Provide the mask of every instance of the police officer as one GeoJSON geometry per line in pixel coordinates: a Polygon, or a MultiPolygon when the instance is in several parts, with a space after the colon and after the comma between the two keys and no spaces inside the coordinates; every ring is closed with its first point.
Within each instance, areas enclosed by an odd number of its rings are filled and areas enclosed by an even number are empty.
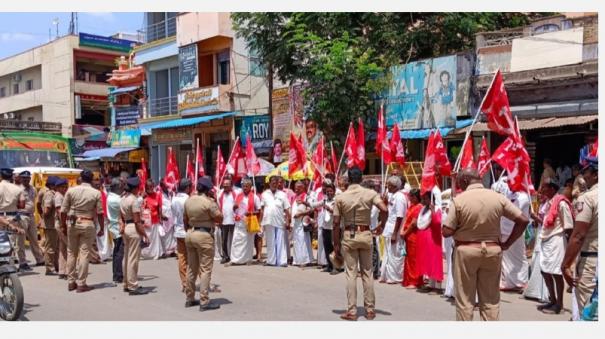
{"type": "Polygon", "coordinates": [[[48,189],[37,198],[42,201],[42,213],[39,214],[42,218],[41,224],[44,229],[44,234],[45,240],[43,244],[45,257],[46,275],[55,275],[55,268],[58,272],[58,267],[55,267],[55,263],[57,258],[58,246],[58,234],[55,225],[56,216],[55,197],[55,186],[59,178],[47,178],[47,185],[48,189]]]}
{"type": "Polygon", "coordinates": [[[183,216],[184,226],[187,232],[185,239],[185,243],[187,251],[187,271],[186,300],[185,307],[191,307],[196,305],[200,305],[200,311],[218,309],[221,305],[210,302],[209,295],[210,283],[215,249],[214,238],[214,225],[222,223],[223,217],[215,197],[211,191],[213,185],[211,180],[207,177],[200,177],[196,187],[198,194],[190,196],[185,203],[183,216]],[[195,301],[195,288],[196,278],[201,272],[200,295],[200,301],[195,301]]]}
{"type": "Polygon", "coordinates": [[[499,320],[499,314],[500,292],[499,288],[501,273],[502,252],[510,247],[523,233],[529,221],[517,207],[504,196],[492,190],[484,188],[481,179],[476,170],[467,170],[460,171],[456,178],[456,185],[465,191],[453,199],[442,230],[443,236],[447,238],[453,236],[455,242],[454,265],[454,276],[456,311],[456,320],[472,320],[476,297],[478,297],[481,320],[499,320]],[[501,242],[500,218],[505,217],[515,222],[511,235],[505,242],[501,242]]]}
{"type": "Polygon", "coordinates": [[[26,235],[18,237],[16,252],[20,263],[27,269],[25,250],[25,238],[29,241],[30,250],[34,256],[36,263],[35,267],[44,265],[44,255],[38,243],[38,232],[35,224],[34,211],[34,205],[36,198],[36,192],[35,188],[31,186],[31,173],[28,171],[22,171],[15,178],[15,184],[23,190],[25,198],[25,203],[24,207],[18,210],[21,220],[20,224],[26,235]]]}
{"type": "MultiPolygon", "coordinates": [[[[0,176],[2,180],[0,182],[0,216],[4,217],[4,220],[10,224],[14,225],[18,225],[21,232],[18,232],[18,238],[24,236],[24,232],[20,226],[20,218],[17,209],[25,207],[25,196],[22,189],[12,183],[13,177],[13,170],[9,168],[2,168],[0,171],[0,176]]],[[[29,266],[24,262],[20,262],[19,270],[30,270],[29,266]]]]}
{"type": "Polygon", "coordinates": [[[143,295],[149,292],[142,288],[138,285],[138,269],[141,252],[141,239],[144,244],[149,244],[149,239],[146,234],[141,216],[141,208],[139,199],[137,197],[139,189],[140,181],[139,177],[131,177],[126,180],[126,185],[125,190],[126,194],[120,203],[120,234],[122,235],[124,248],[123,265],[123,281],[124,285],[123,290],[131,295],[143,295]]]}
{"type": "MultiPolygon", "coordinates": [[[[54,199],[55,213],[56,217],[55,222],[55,229],[57,230],[58,242],[58,253],[56,263],[58,267],[59,279],[66,280],[67,278],[67,228],[61,226],[61,210],[65,194],[68,188],[68,181],[64,178],[54,177],[55,188],[54,199]]],[[[71,220],[71,215],[69,215],[69,216],[71,220]]]]}
{"type": "Polygon", "coordinates": [[[598,245],[598,160],[592,157],[582,171],[583,177],[587,184],[588,190],[579,197],[574,206],[576,214],[575,223],[566,251],[562,264],[562,269],[563,275],[568,284],[575,287],[575,296],[580,312],[583,310],[596,287],[596,283],[595,279],[597,271],[598,245]],[[574,275],[571,268],[579,256],[576,267],[576,274],[574,275]]]}
{"type": "Polygon", "coordinates": [[[67,273],[68,277],[68,291],[72,291],[77,289],[77,293],[87,292],[94,289],[85,283],[88,275],[89,255],[92,244],[95,239],[95,217],[100,225],[99,237],[103,232],[103,212],[101,200],[101,193],[92,187],[93,173],[88,170],[83,170],[80,175],[81,183],[77,186],[71,188],[66,192],[61,209],[61,227],[67,229],[68,245],[67,273]],[[67,220],[68,214],[73,215],[74,223],[67,228],[67,220]]]}
{"type": "Polygon", "coordinates": [[[338,259],[341,255],[344,259],[347,282],[347,293],[348,303],[347,312],[341,315],[341,319],[355,321],[357,320],[357,308],[356,304],[357,298],[357,288],[356,281],[359,267],[361,271],[362,283],[363,281],[365,315],[366,319],[371,320],[375,319],[375,298],[373,285],[372,264],[372,254],[373,238],[370,229],[370,217],[372,206],[376,206],[380,211],[380,225],[375,230],[375,234],[381,234],[386,221],[387,208],[377,191],[361,187],[362,173],[359,168],[354,167],[348,170],[348,188],[342,193],[336,196],[333,212],[334,222],[333,236],[334,250],[338,259]],[[341,218],[345,229],[341,232],[341,218]],[[341,249],[341,236],[342,238],[342,252],[341,249]]]}

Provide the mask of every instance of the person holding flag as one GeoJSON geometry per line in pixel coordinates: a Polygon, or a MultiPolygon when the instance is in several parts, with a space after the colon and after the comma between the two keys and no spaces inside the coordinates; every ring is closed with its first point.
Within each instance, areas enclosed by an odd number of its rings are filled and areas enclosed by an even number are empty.
{"type": "Polygon", "coordinates": [[[237,195],[234,207],[235,211],[235,225],[231,247],[230,258],[230,262],[226,265],[243,265],[248,264],[252,261],[255,235],[255,233],[248,232],[246,222],[246,217],[259,214],[261,207],[261,202],[259,198],[252,189],[253,181],[249,178],[242,179],[242,187],[243,191],[237,195]]]}

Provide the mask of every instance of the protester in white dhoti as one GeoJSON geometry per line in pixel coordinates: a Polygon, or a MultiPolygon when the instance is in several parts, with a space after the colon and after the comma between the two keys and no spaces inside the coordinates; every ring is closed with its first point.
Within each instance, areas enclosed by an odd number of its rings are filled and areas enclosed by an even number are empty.
{"type": "Polygon", "coordinates": [[[379,282],[392,284],[401,283],[403,278],[403,267],[404,257],[402,251],[403,241],[399,235],[403,220],[407,212],[408,202],[403,192],[400,190],[402,185],[400,177],[396,176],[390,176],[387,181],[387,187],[388,193],[383,197],[388,208],[388,217],[383,231],[381,235],[384,241],[385,253],[381,267],[379,282]]]}
{"type": "Polygon", "coordinates": [[[537,226],[535,241],[530,268],[530,275],[528,283],[523,295],[525,298],[537,300],[546,303],[549,301],[549,296],[547,287],[540,269],[540,263],[541,241],[539,234],[542,234],[542,222],[550,207],[549,199],[538,191],[538,198],[541,203],[538,210],[538,213],[531,213],[532,220],[537,226]]]}
{"type": "Polygon", "coordinates": [[[230,262],[231,265],[242,265],[250,263],[253,259],[254,241],[255,233],[250,233],[247,228],[246,217],[260,213],[261,203],[260,199],[252,190],[252,180],[248,178],[242,179],[243,192],[239,193],[235,202],[235,225],[231,247],[230,262]]]}
{"type": "Polygon", "coordinates": [[[219,207],[220,207],[223,214],[223,222],[220,228],[221,231],[222,243],[217,243],[217,246],[222,246],[222,258],[221,263],[226,263],[230,261],[231,243],[232,245],[235,222],[235,215],[234,208],[236,196],[241,193],[240,189],[233,186],[231,177],[229,177],[223,180],[222,188],[217,195],[219,207]]]}
{"type": "Polygon", "coordinates": [[[538,307],[542,312],[552,314],[559,314],[563,308],[563,304],[564,282],[561,269],[566,246],[566,235],[568,236],[573,229],[573,217],[571,203],[563,194],[557,194],[559,187],[553,180],[544,184],[541,188],[543,194],[550,199],[550,206],[544,218],[540,235],[541,243],[540,268],[549,292],[550,299],[549,303],[538,307]]]}
{"type": "Polygon", "coordinates": [[[186,232],[184,228],[184,223],[183,218],[185,201],[189,198],[189,194],[191,191],[192,184],[190,180],[186,178],[180,180],[177,188],[177,192],[171,202],[171,210],[174,222],[173,221],[174,235],[176,242],[176,250],[178,265],[179,276],[180,278],[182,290],[184,293],[187,281],[187,252],[185,242],[186,232]]]}
{"type": "Polygon", "coordinates": [[[291,214],[291,220],[293,239],[293,264],[302,267],[310,265],[313,260],[313,254],[311,244],[311,234],[312,226],[310,223],[309,218],[313,211],[309,205],[305,191],[305,185],[300,181],[296,181],[295,188],[296,197],[292,205],[291,214]]]}
{"type": "MultiPolygon", "coordinates": [[[[444,293],[444,297],[453,299],[454,295],[453,263],[454,242],[453,237],[448,237],[443,239],[443,250],[446,261],[446,275],[444,293]]],[[[442,202],[442,215],[447,215],[449,211],[451,199],[451,188],[442,192],[441,196],[442,202]]]]}
{"type": "Polygon", "coordinates": [[[325,199],[325,194],[323,186],[320,186],[312,191],[309,195],[308,201],[311,208],[314,209],[316,215],[317,233],[317,247],[318,245],[317,254],[317,265],[325,270],[327,269],[329,265],[328,260],[326,256],[324,242],[325,244],[323,231],[324,222],[321,217],[324,216],[324,211],[323,207],[325,199]]]}
{"type": "MultiPolygon", "coordinates": [[[[93,180],[93,187],[101,191],[102,197],[102,201],[104,217],[104,231],[102,236],[96,236],[96,244],[98,251],[99,259],[103,262],[109,259],[112,255],[113,247],[112,243],[109,238],[109,233],[107,225],[107,191],[98,179],[93,180]]],[[[100,226],[95,219],[96,228],[97,232],[100,230],[100,226]]]]}
{"type": "Polygon", "coordinates": [[[286,195],[283,191],[278,190],[278,181],[280,177],[272,176],[269,181],[269,189],[265,190],[261,197],[262,210],[261,219],[261,227],[264,237],[267,250],[267,259],[265,265],[287,267],[288,263],[287,250],[287,232],[290,228],[290,204],[286,195]]]}
{"type": "Polygon", "coordinates": [[[159,230],[162,247],[162,257],[173,256],[176,250],[176,239],[174,235],[174,219],[172,213],[172,199],[173,193],[168,188],[164,180],[160,180],[160,187],[162,195],[161,207],[161,212],[162,216],[161,221],[161,226],[159,230]]]}
{"type": "Polygon", "coordinates": [[[141,256],[145,259],[151,259],[158,260],[162,253],[162,247],[159,230],[161,226],[161,211],[162,193],[156,190],[152,179],[148,179],[145,184],[145,195],[143,199],[142,212],[142,216],[145,226],[145,231],[150,241],[148,245],[141,250],[141,256]]]}

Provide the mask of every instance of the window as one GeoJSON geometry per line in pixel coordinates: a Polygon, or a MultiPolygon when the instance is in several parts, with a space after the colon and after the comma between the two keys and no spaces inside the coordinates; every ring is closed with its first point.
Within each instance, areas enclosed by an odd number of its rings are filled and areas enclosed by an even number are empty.
{"type": "Polygon", "coordinates": [[[6,95],[6,87],[1,87],[0,90],[0,97],[5,97],[6,95]]]}
{"type": "Polygon", "coordinates": [[[18,94],[19,94],[19,84],[14,84],[13,87],[13,95],[18,94]]]}
{"type": "Polygon", "coordinates": [[[259,57],[257,52],[254,50],[250,50],[249,59],[249,74],[252,76],[265,77],[266,75],[266,70],[262,64],[259,57]]]}
{"type": "Polygon", "coordinates": [[[227,51],[220,52],[217,57],[218,61],[218,70],[219,84],[224,85],[228,84],[230,83],[229,79],[230,69],[230,61],[229,50],[225,50],[227,51]]]}
{"type": "Polygon", "coordinates": [[[31,79],[26,81],[26,91],[30,91],[33,90],[33,79],[32,81],[31,79]]]}
{"type": "Polygon", "coordinates": [[[32,121],[33,122],[34,121],[34,117],[28,117],[28,121],[32,121]]]}
{"type": "Polygon", "coordinates": [[[202,87],[212,86],[215,84],[214,77],[214,54],[207,54],[199,56],[199,86],[202,87]]]}

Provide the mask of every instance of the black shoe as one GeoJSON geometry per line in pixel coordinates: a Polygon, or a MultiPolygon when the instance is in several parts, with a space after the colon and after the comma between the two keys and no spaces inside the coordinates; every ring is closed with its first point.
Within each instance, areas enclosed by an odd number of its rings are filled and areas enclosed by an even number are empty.
{"type": "Polygon", "coordinates": [[[185,303],[185,307],[187,308],[195,306],[199,306],[200,305],[200,301],[198,300],[193,300],[189,301],[186,301],[185,303]]]}
{"type": "Polygon", "coordinates": [[[38,262],[40,263],[36,263],[35,266],[35,267],[44,266],[45,264],[45,262],[38,262]]]}
{"type": "Polygon", "coordinates": [[[336,275],[340,273],[340,271],[335,269],[331,271],[330,274],[331,275],[336,275]]]}
{"type": "Polygon", "coordinates": [[[325,268],[320,271],[322,272],[332,272],[332,269],[326,268],[325,268]]]}
{"type": "Polygon", "coordinates": [[[140,287],[136,288],[138,289],[132,290],[128,292],[130,296],[143,295],[149,294],[147,293],[149,292],[145,290],[140,287]]]}
{"type": "Polygon", "coordinates": [[[219,262],[222,264],[228,263],[230,260],[228,258],[224,258],[219,262]]]}
{"type": "Polygon", "coordinates": [[[32,268],[26,263],[22,264],[20,264],[18,269],[20,270],[18,271],[32,271],[32,268]]]}
{"type": "Polygon", "coordinates": [[[44,275],[49,276],[56,276],[57,274],[55,272],[49,271],[44,273],[46,274],[44,275]]]}
{"type": "Polygon", "coordinates": [[[65,280],[67,279],[67,275],[63,274],[59,274],[58,277],[58,279],[65,280]]]}
{"type": "Polygon", "coordinates": [[[205,305],[201,305],[200,308],[200,312],[202,312],[208,310],[212,310],[219,309],[221,305],[210,302],[209,303],[205,305]]]}

